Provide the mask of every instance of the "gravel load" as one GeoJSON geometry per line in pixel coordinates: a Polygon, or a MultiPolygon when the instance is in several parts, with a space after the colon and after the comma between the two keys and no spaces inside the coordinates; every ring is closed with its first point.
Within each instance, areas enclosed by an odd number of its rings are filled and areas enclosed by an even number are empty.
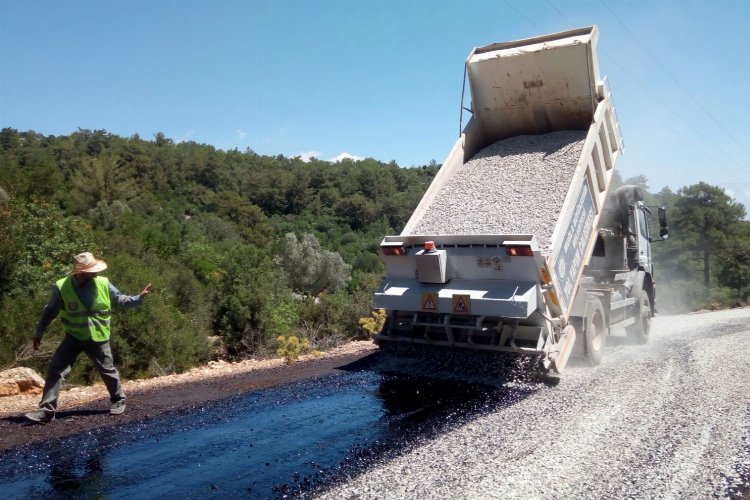
{"type": "Polygon", "coordinates": [[[587,131],[569,130],[539,135],[518,136],[499,141],[483,149],[469,161],[457,169],[411,231],[413,235],[534,234],[545,257],[551,252],[551,236],[581,154],[587,131]]]}
{"type": "Polygon", "coordinates": [[[536,385],[526,398],[481,415],[456,428],[420,442],[398,457],[387,459],[316,497],[333,499],[554,498],[746,498],[750,489],[750,423],[749,419],[750,369],[750,309],[657,318],[653,321],[651,339],[647,345],[609,345],[601,365],[594,367],[570,365],[557,385],[536,385]]]}

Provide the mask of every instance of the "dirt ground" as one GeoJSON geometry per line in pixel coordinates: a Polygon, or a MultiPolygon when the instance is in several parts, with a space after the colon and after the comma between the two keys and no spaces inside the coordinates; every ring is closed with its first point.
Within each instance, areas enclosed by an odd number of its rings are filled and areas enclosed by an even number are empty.
{"type": "Polygon", "coordinates": [[[311,355],[302,356],[297,362],[287,366],[282,359],[260,360],[247,360],[235,363],[214,362],[178,375],[170,375],[143,380],[125,381],[124,388],[127,399],[127,409],[123,415],[113,416],[109,414],[109,398],[105,387],[101,383],[88,387],[62,388],[56,420],[47,424],[33,424],[23,419],[23,414],[36,409],[40,395],[0,397],[0,451],[38,441],[62,437],[103,427],[139,421],[172,411],[188,410],[210,401],[307,378],[326,375],[371,353],[378,348],[370,341],[358,341],[327,351],[317,358],[311,355]]]}

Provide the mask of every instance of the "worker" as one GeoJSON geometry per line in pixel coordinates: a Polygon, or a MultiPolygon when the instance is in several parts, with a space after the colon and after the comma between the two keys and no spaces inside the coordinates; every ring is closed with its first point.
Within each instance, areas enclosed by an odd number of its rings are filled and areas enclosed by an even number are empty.
{"type": "Polygon", "coordinates": [[[51,359],[38,411],[25,414],[27,420],[42,423],[54,421],[59,395],[64,378],[70,371],[73,364],[80,353],[84,351],[92,361],[100,374],[110,395],[110,414],[119,415],[125,411],[125,396],[118,371],[114,365],[109,339],[110,335],[110,320],[112,307],[129,308],[141,305],[145,297],[150,292],[151,284],[146,285],[139,295],[131,296],[124,295],[104,277],[100,277],[96,274],[108,268],[106,262],[95,258],[89,251],[75,256],[73,266],[67,277],[58,280],[52,288],[52,295],[36,325],[33,346],[35,351],[39,349],[44,331],[56,316],[60,314],[65,334],[64,338],[51,359]]]}

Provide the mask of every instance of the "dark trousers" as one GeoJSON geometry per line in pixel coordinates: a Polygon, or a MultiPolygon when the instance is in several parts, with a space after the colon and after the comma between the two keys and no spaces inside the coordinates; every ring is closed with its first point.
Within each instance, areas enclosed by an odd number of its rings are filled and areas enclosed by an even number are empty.
{"type": "Polygon", "coordinates": [[[81,352],[85,352],[94,364],[108,389],[112,403],[125,399],[118,371],[114,365],[109,341],[101,342],[96,342],[92,340],[81,341],[76,339],[67,333],[50,361],[42,397],[39,407],[43,410],[52,412],[56,411],[59,394],[65,377],[71,370],[73,364],[81,352]]]}

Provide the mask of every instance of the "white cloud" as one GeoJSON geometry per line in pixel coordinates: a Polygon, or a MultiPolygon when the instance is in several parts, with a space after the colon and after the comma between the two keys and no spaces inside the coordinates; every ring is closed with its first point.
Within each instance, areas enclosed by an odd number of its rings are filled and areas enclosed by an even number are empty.
{"type": "Polygon", "coordinates": [[[734,183],[728,183],[721,186],[726,194],[745,207],[747,213],[745,219],[750,221],[750,183],[746,182],[738,182],[734,183]]]}
{"type": "Polygon", "coordinates": [[[365,158],[350,154],[346,152],[341,153],[335,157],[328,160],[330,162],[334,163],[339,162],[345,159],[350,159],[354,161],[359,161],[364,159],[365,158]]]}
{"type": "Polygon", "coordinates": [[[750,183],[742,182],[738,182],[736,183],[730,183],[721,185],[721,186],[727,195],[734,198],[750,198],[750,183]]]}
{"type": "Polygon", "coordinates": [[[308,162],[313,158],[318,158],[322,153],[318,151],[309,151],[301,153],[300,152],[297,156],[301,158],[303,162],[308,162]]]}
{"type": "Polygon", "coordinates": [[[241,129],[237,129],[238,140],[242,140],[246,137],[246,133],[242,130],[241,129]]]}
{"type": "MultiPolygon", "coordinates": [[[[343,152],[338,155],[325,161],[336,163],[346,159],[357,161],[364,160],[364,158],[345,152],[343,152]]],[[[304,152],[295,155],[305,162],[309,162],[313,158],[320,159],[323,154],[322,152],[315,150],[312,150],[304,152]]]]}

